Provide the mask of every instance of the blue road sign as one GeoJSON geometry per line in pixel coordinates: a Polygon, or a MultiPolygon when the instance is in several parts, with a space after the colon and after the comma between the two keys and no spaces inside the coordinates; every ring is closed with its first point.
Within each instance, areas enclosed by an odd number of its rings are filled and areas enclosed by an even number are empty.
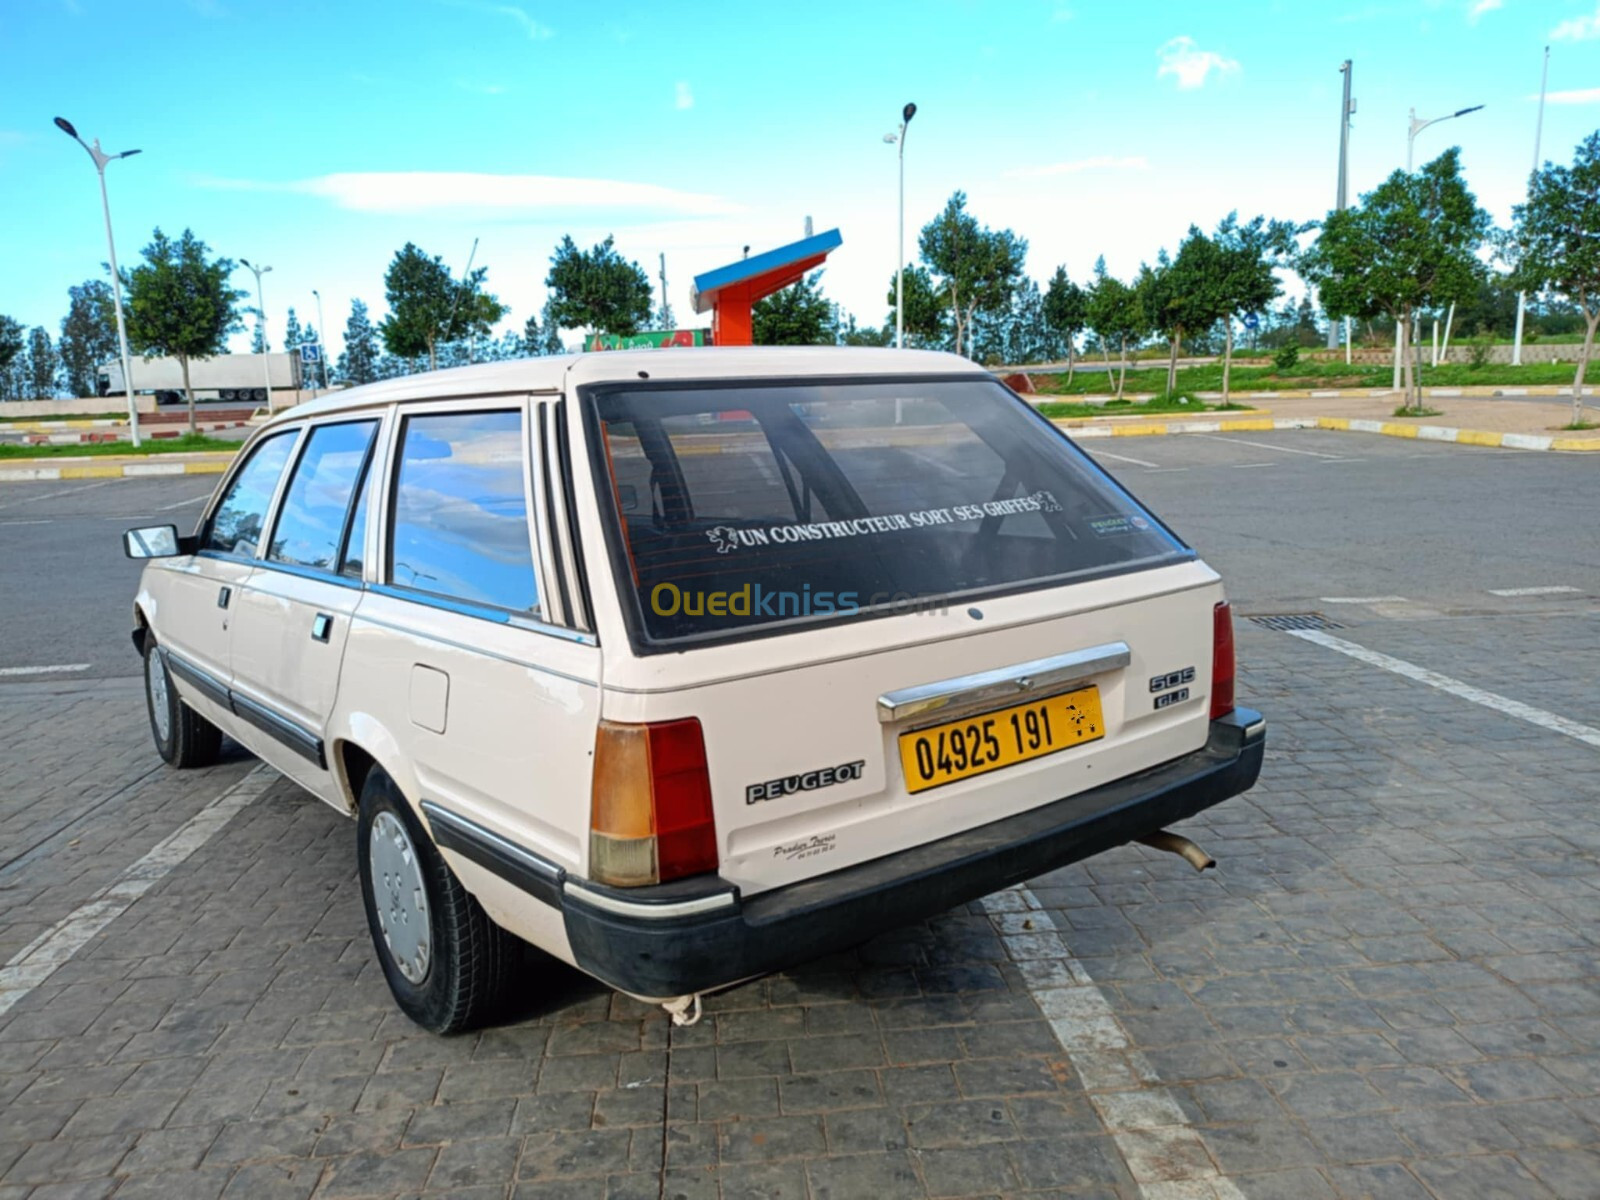
{"type": "Polygon", "coordinates": [[[298,348],[300,359],[303,365],[315,365],[321,362],[321,348],[319,343],[301,343],[298,348]]]}
{"type": "Polygon", "coordinates": [[[1244,316],[1243,321],[1245,328],[1251,331],[1257,330],[1259,325],[1259,319],[1256,313],[1249,313],[1244,316]]]}

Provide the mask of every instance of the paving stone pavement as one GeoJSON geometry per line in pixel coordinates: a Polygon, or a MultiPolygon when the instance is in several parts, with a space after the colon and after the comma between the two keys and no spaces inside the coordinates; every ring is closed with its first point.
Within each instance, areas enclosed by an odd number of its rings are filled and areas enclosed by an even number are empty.
{"type": "MultiPolygon", "coordinates": [[[[420,1032],[394,1009],[369,947],[353,868],[353,825],[285,781],[276,784],[0,1020],[0,1197],[639,1197],[1185,1197],[1215,1193],[1134,1181],[1124,1150],[1140,1136],[1137,1113],[1120,1120],[1106,1093],[1127,1093],[1134,1061],[1145,1063],[1144,1092],[1186,1119],[1215,1168],[1246,1197],[1600,1197],[1600,789],[1595,750],[1289,637],[1241,626],[1241,697],[1269,714],[1271,747],[1261,786],[1182,827],[1220,860],[1203,876],[1174,858],[1131,846],[1029,882],[1027,903],[974,904],[804,968],[708,998],[703,1022],[686,1029],[547,960],[530,968],[522,1011],[500,1028],[444,1040],[420,1032]],[[1095,981],[1126,1037],[1121,1049],[1064,1051],[1034,993],[1067,954],[1095,981]]],[[[200,781],[165,770],[148,777],[138,837],[84,822],[103,883],[251,765],[243,759],[200,781]]],[[[30,743],[7,767],[22,789],[0,801],[0,831],[45,832],[71,808],[40,779],[70,759],[30,743]]],[[[62,842],[24,865],[28,886],[0,891],[0,927],[10,939],[59,919],[93,887],[51,892],[46,867],[69,858],[62,842]]],[[[137,694],[126,689],[96,702],[53,700],[52,734],[69,748],[142,723],[137,694]]],[[[1518,633],[1543,654],[1565,645],[1563,676],[1600,674],[1600,652],[1578,617],[1518,633]]],[[[1378,647],[1464,678],[1478,652],[1441,628],[1378,647]]],[[[84,794],[149,768],[131,739],[84,794]]],[[[1539,704],[1538,676],[1520,675],[1503,690],[1539,704]]],[[[1360,623],[1340,636],[1379,636],[1360,623]]]]}

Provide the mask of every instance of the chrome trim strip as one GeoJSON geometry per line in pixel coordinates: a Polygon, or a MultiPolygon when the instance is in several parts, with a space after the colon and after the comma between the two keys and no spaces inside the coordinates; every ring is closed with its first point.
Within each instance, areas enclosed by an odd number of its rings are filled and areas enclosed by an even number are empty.
{"type": "Polygon", "coordinates": [[[877,700],[878,720],[886,724],[950,709],[1006,700],[1019,701],[1033,695],[1087,680],[1096,675],[1128,666],[1132,656],[1127,643],[1118,641],[1060,655],[884,693],[877,700]]]}
{"type": "Polygon", "coordinates": [[[731,890],[683,901],[651,903],[647,902],[632,902],[592,891],[568,879],[562,884],[565,895],[598,909],[624,916],[648,919],[666,919],[717,911],[735,906],[738,894],[731,890]]]}
{"type": "Polygon", "coordinates": [[[1263,719],[1255,722],[1245,728],[1242,735],[1243,741],[1247,742],[1255,740],[1260,737],[1264,736],[1266,725],[1266,721],[1263,719]]]}
{"type": "Polygon", "coordinates": [[[505,879],[546,904],[559,906],[561,884],[565,874],[564,869],[487,828],[431,801],[423,800],[420,806],[431,824],[436,843],[442,848],[452,850],[505,879]]]}

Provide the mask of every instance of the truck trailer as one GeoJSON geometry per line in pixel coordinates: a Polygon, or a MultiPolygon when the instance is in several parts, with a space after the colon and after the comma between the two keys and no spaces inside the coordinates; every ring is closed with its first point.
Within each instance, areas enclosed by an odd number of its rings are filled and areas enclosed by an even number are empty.
{"type": "MultiPolygon", "coordinates": [[[[189,361],[190,382],[197,401],[234,401],[257,404],[268,404],[268,381],[273,392],[295,391],[303,386],[299,357],[289,352],[264,355],[227,354],[189,361]]],[[[154,394],[157,403],[181,403],[185,401],[182,364],[174,357],[134,358],[130,361],[135,394],[154,394]]],[[[99,396],[126,395],[121,361],[115,360],[98,367],[98,392],[99,396]]]]}

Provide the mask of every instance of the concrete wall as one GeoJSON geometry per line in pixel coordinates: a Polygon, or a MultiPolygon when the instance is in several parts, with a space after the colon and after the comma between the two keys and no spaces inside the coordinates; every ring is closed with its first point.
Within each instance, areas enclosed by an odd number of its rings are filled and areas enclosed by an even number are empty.
{"type": "MultiPolygon", "coordinates": [[[[126,413],[126,401],[120,396],[113,397],[17,401],[0,402],[0,416],[45,419],[54,419],[110,413],[126,413]]],[[[156,411],[154,396],[136,396],[138,410],[143,413],[156,411]]]]}
{"type": "MultiPolygon", "coordinates": [[[[1563,362],[1576,364],[1582,353],[1582,343],[1556,343],[1524,342],[1522,360],[1524,364],[1563,362]]],[[[1387,365],[1393,362],[1393,346],[1381,349],[1356,348],[1352,354],[1353,363],[1368,365],[1387,365]]],[[[1442,361],[1467,365],[1472,359],[1472,347],[1453,341],[1442,361]]],[[[1490,347],[1486,362],[1509,365],[1512,359],[1512,346],[1497,344],[1490,347]]],[[[1324,350],[1302,351],[1302,358],[1318,361],[1343,361],[1343,349],[1333,352],[1324,350]]],[[[1432,362],[1432,338],[1422,343],[1422,360],[1425,368],[1432,362]]]]}

